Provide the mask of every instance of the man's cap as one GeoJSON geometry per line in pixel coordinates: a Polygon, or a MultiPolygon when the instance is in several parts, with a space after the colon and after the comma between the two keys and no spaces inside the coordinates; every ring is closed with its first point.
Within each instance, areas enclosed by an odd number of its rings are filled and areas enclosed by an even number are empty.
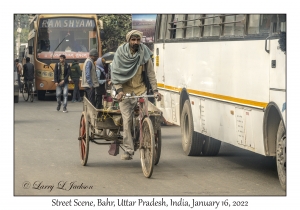
{"type": "Polygon", "coordinates": [[[91,51],[90,49],[89,55],[92,56],[99,56],[98,51],[96,49],[92,49],[91,51]]]}
{"type": "Polygon", "coordinates": [[[143,33],[143,32],[137,30],[133,30],[129,32],[126,34],[126,40],[128,43],[132,35],[139,36],[140,38],[141,39],[142,39],[143,33]]]}

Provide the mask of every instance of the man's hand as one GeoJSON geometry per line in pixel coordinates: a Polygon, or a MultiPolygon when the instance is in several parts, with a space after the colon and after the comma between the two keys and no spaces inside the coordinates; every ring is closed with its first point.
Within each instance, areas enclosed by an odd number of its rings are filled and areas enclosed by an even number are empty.
{"type": "Polygon", "coordinates": [[[160,93],[156,91],[155,93],[154,91],[154,97],[158,100],[156,101],[161,101],[161,94],[160,93]]]}
{"type": "Polygon", "coordinates": [[[119,92],[116,96],[116,99],[120,102],[121,102],[124,95],[124,93],[123,92],[119,92]]]}
{"type": "Polygon", "coordinates": [[[64,81],[61,81],[59,84],[60,86],[64,84],[64,81]]]}
{"type": "Polygon", "coordinates": [[[56,82],[55,85],[56,86],[59,84],[56,82]]]}

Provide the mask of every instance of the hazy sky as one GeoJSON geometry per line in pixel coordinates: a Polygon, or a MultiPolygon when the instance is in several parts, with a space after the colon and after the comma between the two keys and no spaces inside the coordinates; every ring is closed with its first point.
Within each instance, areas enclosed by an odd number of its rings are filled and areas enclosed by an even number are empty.
{"type": "Polygon", "coordinates": [[[132,19],[134,20],[138,19],[151,20],[155,20],[156,18],[156,14],[132,14],[132,19]]]}

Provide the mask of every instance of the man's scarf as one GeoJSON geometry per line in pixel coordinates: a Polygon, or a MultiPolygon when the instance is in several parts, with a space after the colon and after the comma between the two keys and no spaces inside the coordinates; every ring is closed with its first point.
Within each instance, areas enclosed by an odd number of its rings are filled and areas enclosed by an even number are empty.
{"type": "Polygon", "coordinates": [[[118,47],[113,60],[112,65],[111,80],[113,84],[123,84],[132,78],[136,73],[139,67],[140,66],[145,64],[151,57],[153,53],[150,50],[147,46],[141,43],[137,52],[133,55],[132,55],[130,50],[129,43],[127,43],[118,47]]]}

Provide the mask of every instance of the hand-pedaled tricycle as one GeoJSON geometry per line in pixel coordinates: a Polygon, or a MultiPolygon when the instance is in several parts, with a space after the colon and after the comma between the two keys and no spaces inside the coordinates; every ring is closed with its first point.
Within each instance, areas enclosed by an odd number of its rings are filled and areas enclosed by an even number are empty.
{"type": "MultiPolygon", "coordinates": [[[[108,152],[111,155],[115,156],[119,154],[119,148],[124,149],[122,146],[123,138],[121,134],[123,130],[122,121],[122,116],[117,101],[113,101],[110,107],[102,109],[96,109],[85,96],[83,99],[83,110],[80,121],[79,134],[78,141],[79,139],[79,147],[81,163],[84,167],[87,164],[89,151],[89,143],[92,142],[99,145],[110,145],[108,152]]],[[[134,148],[135,152],[139,148],[142,169],[144,176],[150,178],[152,174],[154,165],[158,164],[160,158],[161,148],[161,120],[162,116],[161,111],[152,104],[148,99],[148,97],[153,97],[153,95],[132,96],[127,94],[123,100],[133,98],[137,98],[137,105],[134,110],[132,128],[131,134],[132,133],[134,148]]]]}

